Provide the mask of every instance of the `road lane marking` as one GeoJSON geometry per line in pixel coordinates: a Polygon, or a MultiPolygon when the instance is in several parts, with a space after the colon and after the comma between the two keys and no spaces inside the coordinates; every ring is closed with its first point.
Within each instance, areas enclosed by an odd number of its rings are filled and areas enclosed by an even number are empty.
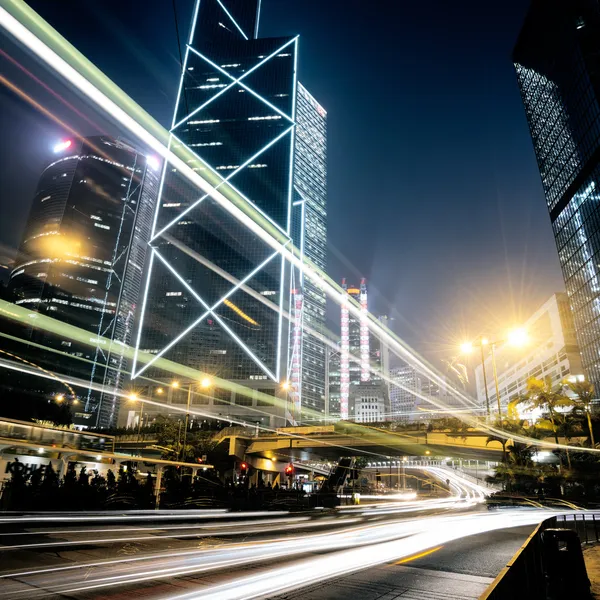
{"type": "Polygon", "coordinates": [[[400,560],[393,564],[398,565],[404,564],[431,554],[443,548],[443,545],[427,550],[418,554],[413,555],[400,560]]]}

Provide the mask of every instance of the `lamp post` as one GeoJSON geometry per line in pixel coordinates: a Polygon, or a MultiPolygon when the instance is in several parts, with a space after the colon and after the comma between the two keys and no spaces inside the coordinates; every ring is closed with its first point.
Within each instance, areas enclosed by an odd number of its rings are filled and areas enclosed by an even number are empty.
{"type": "MultiPolygon", "coordinates": [[[[191,403],[192,391],[195,384],[191,382],[188,386],[187,400],[184,433],[183,440],[183,444],[181,449],[182,457],[185,461],[185,448],[187,440],[187,434],[189,423],[189,415],[191,403]]],[[[201,379],[199,386],[204,389],[209,389],[212,385],[212,380],[206,376],[201,379]]]]}
{"type": "Polygon", "coordinates": [[[489,345],[491,349],[492,370],[494,381],[497,402],[498,414],[499,418],[502,418],[502,413],[496,362],[495,349],[498,344],[508,344],[515,347],[521,347],[527,343],[528,339],[528,335],[526,331],[520,327],[509,332],[505,339],[497,340],[491,342],[486,338],[480,337],[477,343],[470,342],[466,342],[461,345],[461,351],[466,354],[472,352],[473,348],[477,346],[480,348],[487,412],[488,418],[490,418],[490,410],[486,371],[485,364],[484,347],[489,345]]]}

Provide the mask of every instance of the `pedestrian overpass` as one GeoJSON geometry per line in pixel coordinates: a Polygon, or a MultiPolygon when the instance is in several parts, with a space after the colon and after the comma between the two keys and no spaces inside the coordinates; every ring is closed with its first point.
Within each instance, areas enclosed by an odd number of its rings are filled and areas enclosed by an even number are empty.
{"type": "Polygon", "coordinates": [[[335,460],[344,455],[362,455],[366,457],[385,456],[438,456],[489,461],[500,461],[502,456],[502,445],[497,441],[489,441],[489,433],[473,429],[467,431],[455,433],[448,431],[410,431],[396,432],[362,425],[353,427],[330,427],[328,431],[307,434],[300,432],[309,428],[286,428],[285,432],[281,431],[257,434],[255,428],[233,427],[224,429],[215,436],[220,443],[229,443],[229,455],[242,458],[258,457],[268,459],[282,459],[285,455],[291,460],[301,460],[306,461],[318,459],[335,460]]]}

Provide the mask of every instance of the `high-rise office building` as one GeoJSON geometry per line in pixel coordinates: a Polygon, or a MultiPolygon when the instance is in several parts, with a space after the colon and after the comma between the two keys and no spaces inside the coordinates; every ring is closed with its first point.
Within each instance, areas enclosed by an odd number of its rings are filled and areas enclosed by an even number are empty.
{"type": "Polygon", "coordinates": [[[360,287],[348,286],[345,279],[342,282],[343,295],[341,305],[340,365],[340,390],[339,394],[340,418],[347,419],[350,415],[349,405],[350,389],[351,385],[369,381],[371,377],[370,370],[370,360],[369,331],[366,319],[368,308],[368,301],[366,281],[363,277],[360,287]],[[350,297],[360,304],[362,317],[358,318],[351,314],[348,308],[348,301],[350,297]]]}
{"type": "MultiPolygon", "coordinates": [[[[327,177],[326,154],[327,147],[326,132],[326,111],[299,82],[297,91],[292,228],[295,245],[320,269],[326,271],[326,217],[326,187],[327,177]]],[[[326,295],[311,279],[303,277],[301,272],[294,269],[292,287],[295,292],[293,302],[294,315],[297,321],[292,331],[291,353],[296,353],[292,360],[291,379],[294,391],[301,399],[302,406],[312,418],[325,413],[325,345],[318,336],[325,328],[326,295]]]]}
{"type": "Polygon", "coordinates": [[[585,375],[600,389],[600,268],[598,258],[600,250],[600,61],[600,5],[594,0],[533,0],[514,50],[513,59],[541,177],[573,317],[585,375]]]}
{"type": "MultiPolygon", "coordinates": [[[[345,279],[342,280],[343,295],[341,305],[341,331],[339,347],[326,349],[326,387],[325,391],[327,415],[343,419],[379,421],[387,419],[389,408],[389,348],[378,339],[370,335],[367,319],[368,305],[368,297],[366,281],[363,277],[359,286],[348,285],[345,279]],[[348,302],[351,297],[361,306],[361,316],[357,318],[348,311],[348,302]]],[[[380,317],[380,321],[386,325],[389,321],[387,317],[380,317]]]]}
{"type": "MultiPolygon", "coordinates": [[[[136,376],[150,369],[156,376],[163,376],[158,359],[163,357],[228,380],[243,381],[246,386],[277,389],[287,380],[291,384],[287,417],[291,422],[300,420],[303,406],[322,412],[324,404],[324,347],[309,331],[320,329],[324,316],[324,296],[287,263],[279,250],[274,250],[215,201],[187,183],[174,168],[166,166],[152,238],[151,261],[143,323],[136,347],[154,354],[154,360],[137,367],[136,376]]],[[[189,167],[216,179],[218,185],[233,191],[242,210],[256,212],[280,237],[294,243],[321,268],[325,267],[326,219],[326,112],[297,80],[297,37],[258,38],[260,0],[204,0],[196,3],[172,127],[173,143],[185,145],[193,154],[189,167]]]]}
{"type": "Polygon", "coordinates": [[[27,333],[33,341],[86,360],[86,362],[68,361],[59,365],[55,354],[47,353],[42,358],[57,366],[58,373],[68,372],[82,379],[103,384],[108,391],[101,394],[79,389],[80,402],[85,402],[85,412],[97,415],[90,423],[106,427],[114,424],[119,402],[115,390],[122,388],[127,364],[121,349],[131,341],[141,285],[147,244],[158,191],[158,160],[123,141],[105,136],[94,136],[78,140],[66,140],[55,147],[56,157],[41,174],[17,259],[10,278],[10,286],[19,304],[113,341],[109,346],[100,344],[93,346],[80,344],[67,337],[32,330],[27,333]]]}
{"type": "Polygon", "coordinates": [[[448,388],[445,384],[439,385],[422,374],[412,366],[406,364],[399,367],[393,367],[390,371],[390,405],[391,411],[390,420],[409,422],[426,421],[434,418],[452,416],[449,411],[459,408],[464,409],[465,405],[449,393],[448,388]]]}

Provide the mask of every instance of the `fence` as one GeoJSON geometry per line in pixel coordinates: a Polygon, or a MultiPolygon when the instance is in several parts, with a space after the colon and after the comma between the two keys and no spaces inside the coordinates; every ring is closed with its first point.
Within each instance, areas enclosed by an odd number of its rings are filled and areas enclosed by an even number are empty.
{"type": "Polygon", "coordinates": [[[508,598],[515,600],[522,598],[529,600],[547,600],[546,589],[546,571],[544,563],[544,554],[542,544],[541,533],[547,529],[558,527],[575,531],[579,536],[582,544],[600,542],[599,532],[600,518],[596,519],[596,513],[580,513],[578,514],[561,515],[545,520],[539,525],[479,599],[480,600],[504,600],[508,598]]]}

